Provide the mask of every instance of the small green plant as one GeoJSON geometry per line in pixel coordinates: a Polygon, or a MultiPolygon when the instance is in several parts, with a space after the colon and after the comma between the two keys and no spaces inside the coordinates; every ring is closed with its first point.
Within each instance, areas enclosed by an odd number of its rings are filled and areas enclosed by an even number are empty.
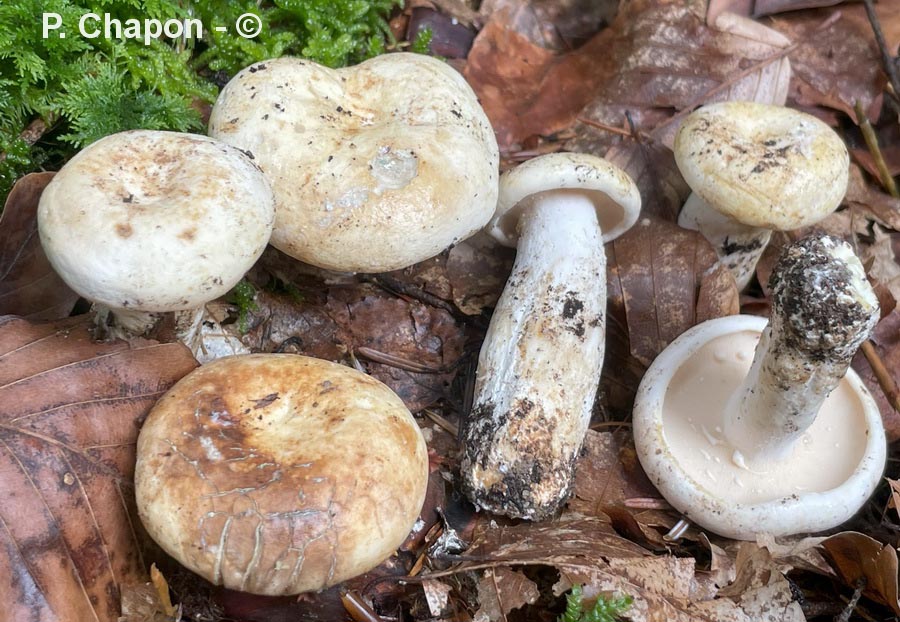
{"type": "Polygon", "coordinates": [[[433,29],[429,26],[418,32],[410,47],[410,51],[416,53],[426,55],[431,53],[430,47],[433,37],[433,29]]]}
{"type": "Polygon", "coordinates": [[[634,600],[629,596],[598,597],[592,608],[588,611],[584,611],[583,588],[579,585],[574,585],[567,596],[566,611],[558,617],[557,622],[617,622],[620,616],[628,610],[634,600]]]}
{"type": "Polygon", "coordinates": [[[231,291],[231,297],[238,310],[238,320],[237,318],[238,329],[241,334],[245,334],[249,328],[248,322],[250,313],[259,309],[255,300],[256,296],[256,289],[248,280],[242,279],[231,291]]]}

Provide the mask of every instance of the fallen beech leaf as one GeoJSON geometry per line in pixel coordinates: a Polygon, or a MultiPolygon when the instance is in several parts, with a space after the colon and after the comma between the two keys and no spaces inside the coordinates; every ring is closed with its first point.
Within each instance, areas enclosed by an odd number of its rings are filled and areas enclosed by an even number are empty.
{"type": "Polygon", "coordinates": [[[515,250],[501,245],[485,233],[480,233],[450,249],[445,268],[452,292],[453,303],[466,315],[479,315],[484,309],[494,307],[501,294],[512,269],[515,254],[515,250]]]}
{"type": "Polygon", "coordinates": [[[521,34],[536,45],[553,50],[571,50],[598,31],[599,25],[611,22],[619,7],[619,0],[555,0],[551,2],[544,0],[485,0],[478,9],[482,16],[494,19],[501,18],[508,27],[521,34]]]}
{"type": "Polygon", "coordinates": [[[476,531],[472,546],[461,556],[449,556],[470,566],[485,561],[506,565],[528,565],[541,564],[553,566],[593,567],[604,558],[638,558],[649,553],[645,549],[617,534],[608,521],[597,517],[568,516],[552,523],[526,523],[510,526],[488,526],[476,531]]]}
{"type": "Polygon", "coordinates": [[[43,251],[37,231],[37,211],[40,194],[56,173],[31,173],[18,180],[9,194],[0,219],[0,304],[0,315],[16,315],[35,320],[52,320],[68,316],[78,299],[78,294],[72,291],[53,270],[43,251]]]}
{"type": "Polygon", "coordinates": [[[900,200],[892,197],[866,182],[858,166],[852,165],[850,169],[850,175],[847,194],[844,200],[845,203],[860,210],[870,218],[895,231],[900,231],[900,200]]]}
{"type": "Polygon", "coordinates": [[[674,222],[691,191],[677,167],[672,150],[657,142],[639,142],[631,140],[622,142],[612,147],[605,155],[606,159],[628,173],[639,189],[641,196],[641,213],[644,217],[653,216],[674,222]]]}
{"type": "Polygon", "coordinates": [[[855,120],[854,104],[859,99],[869,119],[878,119],[881,106],[881,92],[886,81],[881,69],[880,58],[871,30],[847,19],[838,19],[823,30],[819,27],[829,14],[820,10],[780,16],[771,20],[772,27],[791,39],[801,43],[789,54],[793,71],[790,99],[798,105],[807,107],[822,106],[843,112],[855,120]]]}
{"type": "Polygon", "coordinates": [[[84,316],[48,324],[31,324],[17,317],[0,318],[0,472],[0,551],[0,594],[9,620],[114,621],[118,618],[123,585],[147,581],[137,533],[139,523],[134,506],[132,484],[135,445],[140,423],[158,397],[197,364],[182,344],[162,344],[147,341],[92,343],[84,316]]]}
{"type": "Polygon", "coordinates": [[[626,499],[637,497],[659,497],[659,493],[649,480],[639,464],[630,433],[622,432],[596,432],[590,429],[586,436],[582,453],[577,465],[573,496],[567,507],[567,511],[587,516],[601,516],[607,506],[622,505],[626,499]]]}
{"type": "Polygon", "coordinates": [[[481,613],[489,620],[505,620],[507,614],[527,604],[532,604],[536,602],[539,596],[537,585],[520,572],[501,566],[484,571],[477,584],[479,610],[476,614],[476,620],[481,613]]]}
{"type": "MultiPolygon", "coordinates": [[[[337,362],[350,362],[351,353],[369,373],[389,386],[414,413],[445,397],[456,372],[455,365],[463,354],[465,334],[452,315],[444,310],[393,295],[374,285],[354,283],[330,287],[321,281],[311,281],[287,294],[259,290],[256,299],[257,309],[251,312],[247,322],[251,330],[241,339],[254,352],[282,352],[303,354],[337,362]]],[[[232,324],[222,327],[234,334],[238,328],[232,324]]]]}
{"type": "Polygon", "coordinates": [[[599,566],[593,569],[561,567],[561,580],[553,587],[556,594],[568,590],[574,584],[583,584],[585,598],[593,598],[602,593],[612,592],[631,596],[634,601],[626,616],[633,622],[801,622],[805,620],[799,605],[795,601],[788,582],[775,567],[767,551],[745,542],[740,551],[747,551],[743,556],[739,555],[735,563],[736,579],[734,585],[719,591],[719,597],[713,598],[709,589],[697,581],[694,558],[654,557],[638,559],[611,559],[606,567],[599,566]]]}
{"type": "Polygon", "coordinates": [[[725,267],[719,264],[714,250],[699,233],[683,229],[672,223],[655,218],[643,218],[630,230],[607,246],[609,318],[603,384],[611,407],[618,410],[629,410],[643,371],[670,342],[700,321],[737,313],[739,309],[739,297],[735,283],[725,267]]]}
{"type": "Polygon", "coordinates": [[[856,532],[843,532],[825,539],[821,545],[841,580],[848,586],[855,589],[861,579],[865,579],[864,595],[891,608],[896,614],[900,615],[900,602],[898,602],[898,561],[896,549],[889,545],[885,545],[870,537],[856,532]]]}
{"type": "MultiPolygon", "coordinates": [[[[783,35],[758,23],[730,13],[719,15],[714,29],[704,22],[705,3],[646,3],[634,2],[618,16],[608,35],[607,46],[597,51],[611,59],[613,71],[597,88],[591,102],[579,116],[587,121],[619,127],[628,111],[638,131],[651,132],[652,137],[670,147],[678,126],[672,111],[688,111],[698,105],[715,101],[748,100],[769,103],[785,103],[790,77],[790,62],[778,54],[791,43],[783,35]]],[[[574,127],[577,137],[566,145],[571,150],[603,153],[620,140],[618,136],[579,122],[574,127]]]]}

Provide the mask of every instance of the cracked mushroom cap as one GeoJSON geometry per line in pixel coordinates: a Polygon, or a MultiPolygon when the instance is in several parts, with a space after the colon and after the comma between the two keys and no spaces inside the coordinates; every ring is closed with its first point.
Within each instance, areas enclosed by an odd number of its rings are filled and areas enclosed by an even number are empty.
{"type": "Polygon", "coordinates": [[[846,192],[849,178],[849,157],[845,144],[830,127],[815,117],[786,107],[750,102],[722,102],[708,105],[698,109],[685,119],[677,133],[674,148],[676,162],[689,186],[712,208],[746,225],[777,230],[790,230],[816,223],[837,209],[846,192]]]}
{"type": "Polygon", "coordinates": [[[496,206],[499,153],[493,130],[475,95],[462,76],[444,62],[423,55],[400,53],[378,56],[351,68],[331,69],[306,60],[288,57],[257,63],[238,73],[223,89],[210,116],[209,135],[252,152],[274,187],[278,212],[271,242],[276,248],[306,263],[337,271],[380,272],[403,268],[431,257],[480,230],[491,217],[496,206]]]}
{"type": "Polygon", "coordinates": [[[83,149],[58,172],[40,197],[38,223],[42,245],[54,269],[72,289],[85,298],[112,308],[152,312],[176,311],[198,307],[228,292],[262,254],[274,224],[274,198],[268,182],[255,164],[239,149],[204,136],[169,132],[137,130],[110,135],[83,149]]]}
{"type": "Polygon", "coordinates": [[[587,197],[594,203],[604,243],[611,241],[629,229],[636,221],[640,213],[641,199],[638,189],[628,174],[604,159],[587,154],[575,153],[554,153],[533,158],[504,173],[500,179],[499,196],[494,218],[487,228],[492,236],[502,244],[514,247],[518,241],[518,223],[520,215],[530,206],[551,194],[579,194],[587,197]]]}
{"type": "Polygon", "coordinates": [[[137,448],[136,489],[139,516],[154,540],[183,565],[217,585],[258,594],[282,595],[322,589],[370,570],[392,554],[408,535],[423,505],[428,474],[427,449],[420,430],[401,400],[386,386],[367,375],[327,361],[295,355],[259,354],[223,358],[197,369],[174,386],[154,407],[141,430],[137,448]]]}

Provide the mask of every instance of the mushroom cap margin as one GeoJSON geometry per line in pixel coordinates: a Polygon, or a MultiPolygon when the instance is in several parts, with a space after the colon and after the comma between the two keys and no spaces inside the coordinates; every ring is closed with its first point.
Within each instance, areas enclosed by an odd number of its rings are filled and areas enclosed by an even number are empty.
{"type": "Polygon", "coordinates": [[[528,199],[546,193],[569,190],[586,192],[595,204],[604,243],[610,242],[626,231],[637,221],[641,206],[641,198],[637,186],[626,172],[602,158],[588,154],[563,152],[544,155],[527,161],[501,175],[499,196],[495,215],[487,230],[502,244],[514,247],[518,240],[517,224],[520,213],[530,204],[528,199]]]}

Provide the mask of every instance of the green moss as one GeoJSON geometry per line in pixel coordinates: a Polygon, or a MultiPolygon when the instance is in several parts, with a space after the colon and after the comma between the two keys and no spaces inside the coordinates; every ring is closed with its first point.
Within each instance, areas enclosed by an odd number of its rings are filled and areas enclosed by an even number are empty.
{"type": "Polygon", "coordinates": [[[386,17],[401,0],[216,0],[21,0],[0,2],[0,206],[15,179],[49,161],[59,163],[82,147],[110,133],[137,128],[203,132],[200,109],[214,101],[219,89],[213,80],[227,78],[253,62],[284,55],[300,55],[333,67],[351,64],[380,53],[392,39],[386,17]],[[156,40],[145,46],[143,41],[81,37],[76,28],[80,17],[89,12],[121,19],[201,19],[205,39],[156,40]],[[258,15],[263,27],[257,38],[245,39],[236,34],[234,25],[239,16],[248,12],[258,15]],[[21,139],[21,134],[34,119],[42,119],[51,130],[33,146],[21,139]],[[47,39],[43,38],[42,13],[59,13],[67,37],[61,38],[51,31],[47,39]]]}
{"type": "Polygon", "coordinates": [[[245,334],[249,330],[248,322],[250,313],[259,309],[255,300],[256,296],[256,289],[248,280],[242,279],[230,292],[229,297],[238,308],[238,329],[241,334],[245,334]]]}
{"type": "Polygon", "coordinates": [[[433,31],[430,26],[428,26],[417,33],[415,40],[411,42],[410,51],[415,53],[427,55],[430,54],[430,47],[433,37],[433,31]]]}
{"type": "Polygon", "coordinates": [[[584,611],[583,590],[580,585],[574,585],[567,597],[566,611],[558,617],[557,622],[617,622],[620,616],[628,610],[634,600],[629,596],[599,597],[592,607],[588,611],[584,611]]]}

